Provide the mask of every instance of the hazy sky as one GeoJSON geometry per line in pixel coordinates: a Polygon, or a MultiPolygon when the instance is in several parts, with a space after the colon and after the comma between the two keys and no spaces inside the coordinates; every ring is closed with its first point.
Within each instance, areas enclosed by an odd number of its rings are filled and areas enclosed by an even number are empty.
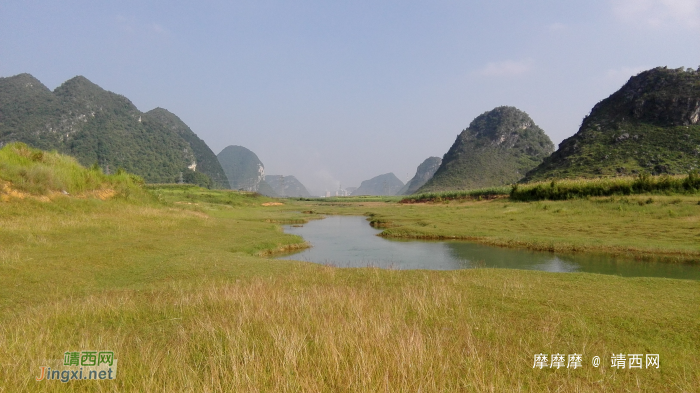
{"type": "Polygon", "coordinates": [[[593,105],[616,91],[628,78],[642,70],[658,66],[697,68],[700,64],[700,0],[426,1],[302,1],[57,1],[0,1],[0,77],[29,72],[52,89],[75,75],[83,75],[101,87],[128,97],[142,112],[161,106],[180,116],[217,154],[229,144],[242,145],[254,151],[264,163],[267,174],[296,175],[315,195],[342,186],[359,186],[361,181],[391,171],[405,182],[425,158],[445,154],[459,133],[476,116],[499,105],[512,105],[528,113],[556,144],[573,134],[593,105]]]}

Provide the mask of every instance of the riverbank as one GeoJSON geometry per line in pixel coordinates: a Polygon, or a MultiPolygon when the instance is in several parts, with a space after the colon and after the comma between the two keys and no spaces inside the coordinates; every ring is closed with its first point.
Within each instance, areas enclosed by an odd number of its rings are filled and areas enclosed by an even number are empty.
{"type": "Polygon", "coordinates": [[[474,201],[447,201],[439,203],[406,204],[394,203],[344,203],[304,202],[303,208],[322,214],[366,215],[375,226],[385,230],[380,234],[385,237],[445,240],[450,239],[462,239],[495,246],[524,248],[539,251],[566,252],[594,252],[640,259],[656,259],[669,262],[700,263],[700,202],[697,196],[640,195],[632,197],[605,197],[559,201],[515,202],[505,199],[474,201]]]}

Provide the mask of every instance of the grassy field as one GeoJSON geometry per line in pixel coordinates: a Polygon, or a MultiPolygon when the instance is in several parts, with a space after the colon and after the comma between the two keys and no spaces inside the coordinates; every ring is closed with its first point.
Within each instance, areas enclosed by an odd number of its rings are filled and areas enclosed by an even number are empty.
{"type": "Polygon", "coordinates": [[[142,190],[143,180],[120,169],[115,175],[104,175],[98,166],[88,169],[84,168],[72,157],[52,152],[46,152],[31,148],[22,143],[12,143],[0,148],[0,197],[0,201],[7,201],[11,198],[24,198],[29,197],[46,201],[56,195],[72,195],[82,197],[96,197],[102,199],[116,197],[123,199],[142,199],[147,195],[142,190]]]}
{"type": "Polygon", "coordinates": [[[263,258],[272,252],[305,246],[303,239],[284,234],[278,224],[301,222],[323,216],[302,211],[332,214],[366,214],[393,236],[474,238],[487,243],[591,249],[603,252],[648,252],[689,259],[698,253],[700,207],[696,198],[660,196],[528,203],[502,199],[431,204],[403,204],[372,201],[278,201],[250,194],[171,186],[151,190],[151,200],[80,198],[56,194],[50,201],[13,198],[0,203],[0,392],[47,391],[241,391],[246,392],[289,391],[411,391],[697,391],[700,381],[700,285],[698,281],[483,269],[439,272],[336,268],[263,258]],[[112,349],[119,360],[118,377],[112,381],[34,381],[42,366],[70,351],[112,349]],[[533,356],[539,353],[583,354],[582,369],[533,369],[533,356]],[[660,369],[616,369],[609,367],[611,354],[660,354],[660,369]],[[592,356],[601,356],[601,367],[591,365],[592,356]]]}

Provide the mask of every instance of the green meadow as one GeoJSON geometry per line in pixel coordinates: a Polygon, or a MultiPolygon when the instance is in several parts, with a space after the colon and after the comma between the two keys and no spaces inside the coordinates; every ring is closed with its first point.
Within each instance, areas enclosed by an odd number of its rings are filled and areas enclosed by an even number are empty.
{"type": "MultiPolygon", "coordinates": [[[[275,253],[306,247],[304,239],[283,233],[281,223],[301,223],[330,214],[364,215],[387,236],[414,238],[460,238],[495,245],[560,251],[614,253],[639,258],[657,258],[669,263],[697,263],[700,258],[700,197],[696,195],[633,195],[557,201],[517,202],[506,198],[416,203],[370,199],[276,200],[252,194],[184,186],[139,186],[138,179],[110,177],[65,163],[77,185],[66,194],[58,180],[47,187],[13,185],[21,178],[41,179],[16,170],[14,180],[0,176],[3,185],[0,206],[0,392],[185,391],[287,392],[548,391],[576,392],[637,391],[697,391],[700,381],[700,282],[657,278],[631,278],[581,273],[562,274],[512,270],[402,271],[371,268],[346,269],[268,258],[275,253]],[[35,381],[41,368],[69,351],[112,350],[119,362],[117,378],[110,381],[35,381]],[[611,354],[659,354],[660,368],[612,369],[611,354]],[[535,354],[583,354],[581,368],[533,368],[535,354]],[[593,355],[603,359],[599,368],[592,365],[593,355]]],[[[45,179],[56,175],[40,169],[45,179]]]]}

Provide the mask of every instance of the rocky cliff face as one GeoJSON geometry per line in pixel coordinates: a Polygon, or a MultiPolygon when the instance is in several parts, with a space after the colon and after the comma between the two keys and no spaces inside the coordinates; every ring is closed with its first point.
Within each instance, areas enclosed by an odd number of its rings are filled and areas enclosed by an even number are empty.
{"type": "MultiPolygon", "coordinates": [[[[661,126],[685,126],[698,124],[700,120],[700,71],[678,69],[656,68],[642,73],[632,78],[617,92],[594,107],[591,114],[601,117],[610,122],[622,122],[632,119],[661,126]]],[[[594,121],[592,116],[587,121],[594,121]]]]}
{"type": "Polygon", "coordinates": [[[442,159],[438,157],[430,157],[418,166],[416,173],[412,179],[407,182],[404,186],[396,195],[409,195],[414,193],[428,181],[432,178],[435,173],[442,163],[442,159]]]}
{"type": "Polygon", "coordinates": [[[264,166],[255,153],[242,146],[231,145],[222,150],[217,157],[229,182],[232,189],[245,191],[258,192],[261,182],[265,179],[264,166]]]}
{"type": "MultiPolygon", "coordinates": [[[[30,74],[22,74],[8,78],[0,78],[0,144],[16,141],[24,142],[31,146],[45,150],[54,150],[76,157],[81,164],[88,166],[96,163],[106,171],[116,171],[119,167],[141,176],[147,181],[171,183],[177,181],[181,173],[197,184],[214,187],[210,176],[216,177],[216,166],[203,165],[197,173],[192,171],[204,156],[199,151],[209,148],[185,125],[187,132],[183,133],[174,130],[157,116],[140,112],[126,97],[105,90],[80,75],[65,82],[52,92],[30,74]]],[[[226,183],[219,185],[227,187],[226,183]]]]}
{"type": "Polygon", "coordinates": [[[480,188],[505,185],[516,182],[537,165],[553,151],[554,145],[541,128],[524,112],[512,107],[503,106],[484,113],[473,120],[468,127],[460,133],[453,145],[443,158],[441,165],[434,175],[418,192],[425,192],[480,188]]]}
{"type": "Polygon", "coordinates": [[[527,174],[526,181],[544,180],[551,178],[592,177],[626,175],[633,175],[643,171],[655,174],[681,174],[700,167],[700,70],[670,69],[664,67],[645,71],[633,77],[619,90],[595,106],[584,120],[578,132],[561,143],[558,150],[533,171],[527,174]]]}
{"type": "Polygon", "coordinates": [[[352,193],[353,196],[364,195],[397,195],[398,191],[404,186],[403,182],[396,177],[393,173],[387,173],[362,182],[359,188],[352,193]]]}

